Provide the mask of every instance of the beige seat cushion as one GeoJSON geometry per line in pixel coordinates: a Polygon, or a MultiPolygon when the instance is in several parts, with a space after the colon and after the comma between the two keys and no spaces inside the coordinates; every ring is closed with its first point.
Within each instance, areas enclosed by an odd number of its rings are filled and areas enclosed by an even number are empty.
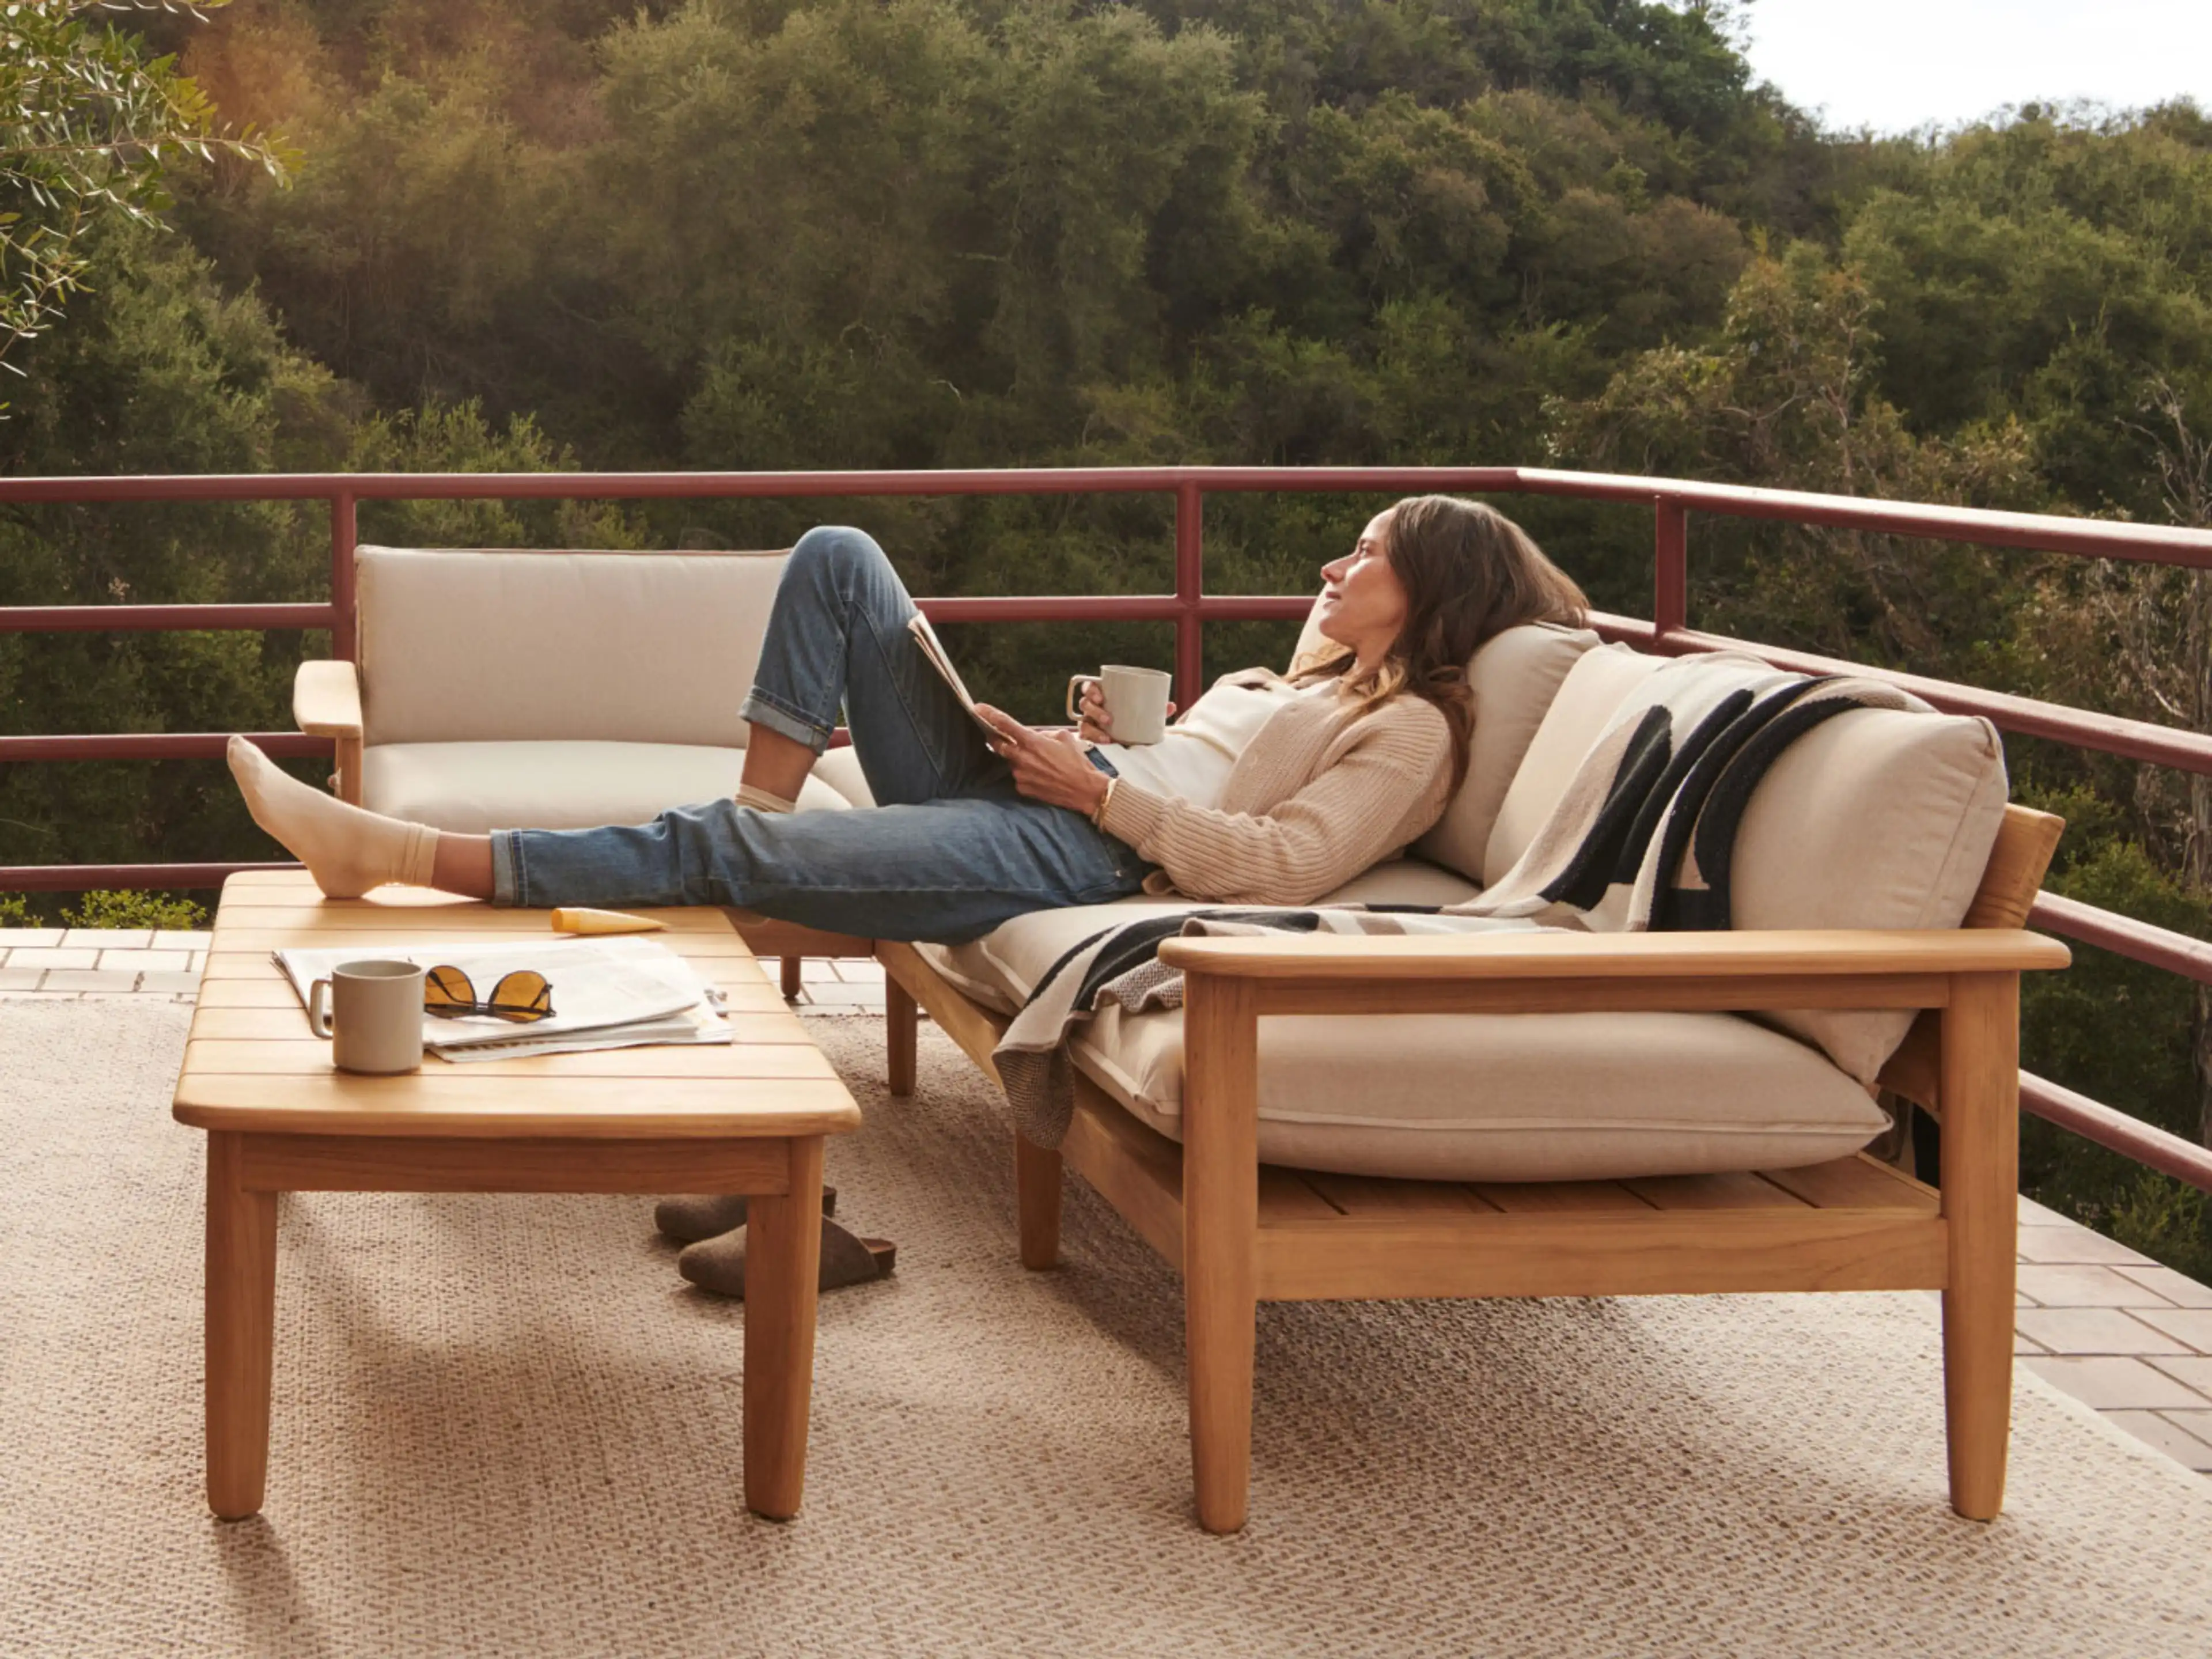
{"type": "MultiPolygon", "coordinates": [[[[523,741],[371,744],[363,753],[363,804],[371,810],[459,833],[482,833],[505,828],[570,829],[643,823],[666,809],[730,796],[738,787],[744,757],[743,749],[637,743],[523,741]]],[[[799,800],[801,809],[843,809],[848,803],[836,788],[811,776],[799,800]]]]}
{"type": "MultiPolygon", "coordinates": [[[[1265,1162],[1354,1174],[1437,1180],[1556,1181],[1787,1168],[1848,1155],[1882,1132],[1889,1121],[1868,1094],[1812,1048],[1750,1020],[1726,1014],[1644,1014],[1313,1016],[1262,1019],[1259,1031],[1259,1156],[1265,1162]]],[[[1152,1128],[1181,1139],[1183,1018],[1180,1009],[1128,1018],[1110,1006],[1071,1048],[1076,1065],[1152,1128]]]]}
{"type": "Polygon", "coordinates": [[[425,550],[362,547],[356,558],[365,739],[372,744],[515,740],[596,740],[741,750],[749,730],[738,711],[750,687],[784,557],[782,553],[655,554],[425,550]]]}
{"type": "MultiPolygon", "coordinates": [[[[1850,1153],[1888,1124],[1865,1091],[1808,1045],[1743,1018],[1698,1014],[1310,1017],[1263,1019],[1260,1028],[1260,1156],[1269,1162],[1349,1173],[1433,1179],[1556,1180],[1790,1167],[1850,1153]]],[[[933,964],[975,1000],[1010,1012],[1066,951],[1105,927],[1145,915],[1201,908],[1187,900],[1129,899],[1111,905],[1032,913],[966,946],[923,948],[933,964]]],[[[1143,1121],[1175,1139],[1181,1137],[1182,1013],[1173,1010],[1127,1018],[1109,1005],[1071,1045],[1075,1064],[1143,1121]]],[[[1372,870],[1335,897],[1380,902],[1447,902],[1473,890],[1452,873],[1409,861],[1372,870]]]]}

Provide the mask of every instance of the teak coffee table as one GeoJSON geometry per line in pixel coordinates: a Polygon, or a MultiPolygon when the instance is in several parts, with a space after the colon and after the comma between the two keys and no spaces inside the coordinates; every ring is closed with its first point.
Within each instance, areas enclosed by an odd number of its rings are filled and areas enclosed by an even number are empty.
{"type": "Polygon", "coordinates": [[[503,910],[413,889],[386,888],[361,901],[327,901],[303,872],[234,874],[225,884],[173,1109],[179,1121],[209,1132],[205,1282],[205,1393],[209,1502],[216,1516],[233,1520],[258,1513],[264,1493],[272,1378],[277,1194],[290,1191],[750,1194],[743,1383],[744,1489],[747,1507],[769,1518],[793,1516],[802,1496],[815,1326],[823,1137],[860,1127],[853,1098],[720,909],[649,911],[669,929],[658,936],[723,990],[736,1041],[726,1046],[643,1048],[457,1064],[427,1057],[421,1072],[383,1079],[338,1073],[270,954],[277,947],[357,948],[362,957],[437,941],[544,944],[557,1000],[561,941],[544,911],[503,910]]]}

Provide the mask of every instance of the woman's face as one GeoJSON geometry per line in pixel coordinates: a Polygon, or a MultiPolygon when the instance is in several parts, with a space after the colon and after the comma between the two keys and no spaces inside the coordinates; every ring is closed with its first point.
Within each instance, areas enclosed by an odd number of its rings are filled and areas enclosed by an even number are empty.
{"type": "Polygon", "coordinates": [[[1323,567],[1324,590],[1315,616],[1316,629],[1324,637],[1352,648],[1364,664],[1379,661],[1398,639],[1407,618],[1408,599],[1386,552],[1389,516],[1388,510],[1370,521],[1352,553],[1323,567]]]}

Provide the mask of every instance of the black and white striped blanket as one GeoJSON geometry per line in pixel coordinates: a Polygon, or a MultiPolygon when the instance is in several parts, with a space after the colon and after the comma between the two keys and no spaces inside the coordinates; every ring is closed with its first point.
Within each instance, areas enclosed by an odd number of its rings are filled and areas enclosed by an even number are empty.
{"type": "Polygon", "coordinates": [[[1021,1133],[1036,1145],[1057,1146],[1073,1108],[1068,1041],[1109,1002],[1132,1014],[1182,1006],[1182,975],[1157,959],[1164,938],[1263,933],[1465,934],[1548,927],[1583,931],[1719,931],[1730,926],[1729,871],[1737,828],[1754,789],[1787,744],[1833,715],[1860,708],[1926,710],[1928,704],[1878,680],[1780,673],[1746,656],[1710,655],[1674,659],[1651,673],[1605,727],[1520,860],[1490,889],[1453,907],[1336,906],[1305,908],[1201,908],[1103,928],[1065,952],[1038,982],[995,1048],[994,1060],[1021,1133]]]}

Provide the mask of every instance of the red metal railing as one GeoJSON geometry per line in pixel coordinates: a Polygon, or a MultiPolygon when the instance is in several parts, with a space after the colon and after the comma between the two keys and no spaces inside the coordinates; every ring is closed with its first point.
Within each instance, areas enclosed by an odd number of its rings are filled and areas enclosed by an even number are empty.
{"type": "MultiPolygon", "coordinates": [[[[1673,655],[1727,648],[1753,653],[1783,668],[1866,674],[1902,685],[1942,709],[1986,716],[2001,729],[2212,775],[2211,736],[1698,632],[1688,627],[1688,517],[1693,512],[1981,545],[2212,568],[2212,532],[1632,477],[1509,467],[1310,468],[1182,467],[779,473],[252,475],[0,479],[0,501],[73,502],[323,500],[331,512],[331,599],[326,604],[0,606],[0,632],[206,629],[328,629],[337,655],[355,653],[354,556],[361,501],[459,499],[725,499],[1167,493],[1175,500],[1175,592],[1136,597],[1034,596],[923,599],[935,621],[1154,620],[1176,623],[1177,693],[1187,703],[1200,682],[1206,621],[1302,618],[1312,596],[1210,596],[1203,588],[1203,503],[1208,492],[1535,494],[1644,505],[1656,515],[1652,621],[1600,615],[1593,623],[1605,636],[1673,655]]],[[[2210,1191],[2212,1152],[2028,1074],[2022,1074],[2022,1105],[2093,1140],[2210,1191]]],[[[2043,895],[2032,918],[2052,932],[2212,984],[2212,945],[2078,902],[2043,895]]],[[[217,757],[228,733],[0,736],[0,762],[217,757]]],[[[275,866],[213,864],[0,866],[0,891],[214,884],[235,869],[275,866]]],[[[249,734],[278,757],[328,755],[330,743],[295,733],[249,734]]]]}

